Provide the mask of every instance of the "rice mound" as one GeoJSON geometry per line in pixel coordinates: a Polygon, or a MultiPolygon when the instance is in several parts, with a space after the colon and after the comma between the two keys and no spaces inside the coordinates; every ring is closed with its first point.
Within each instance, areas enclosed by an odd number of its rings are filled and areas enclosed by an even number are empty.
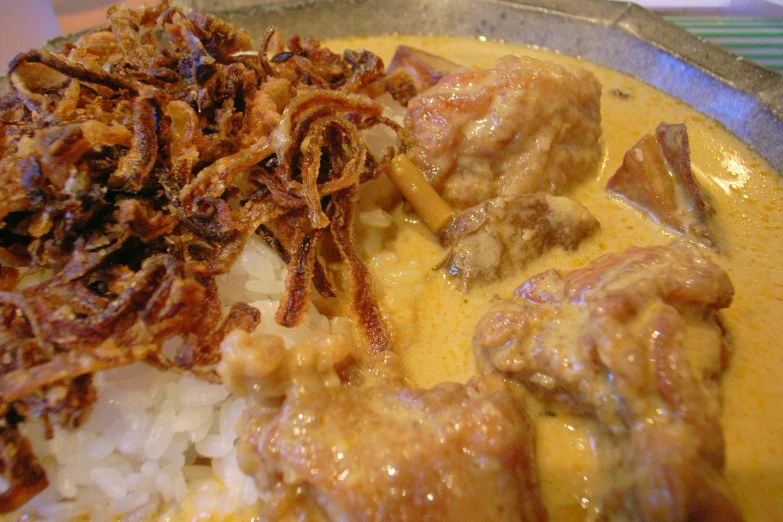
{"type": "MultiPolygon", "coordinates": [[[[45,440],[43,422],[27,422],[21,427],[47,471],[50,483],[47,489],[10,517],[45,521],[174,520],[185,511],[193,513],[196,519],[213,518],[218,520],[243,508],[252,508],[260,499],[254,480],[238,468],[235,447],[235,424],[247,404],[245,399],[231,396],[225,387],[138,363],[97,373],[94,381],[99,396],[87,421],[77,430],[56,429],[53,439],[45,440]]],[[[312,306],[301,326],[287,329],[273,322],[282,291],[287,268],[260,238],[253,236],[231,270],[217,278],[222,304],[227,307],[238,301],[248,302],[262,311],[262,322],[252,335],[273,334],[281,336],[288,347],[308,341],[316,330],[329,330],[329,321],[312,306]]],[[[174,351],[176,340],[163,347],[165,352],[174,351]]],[[[0,491],[9,486],[0,482],[0,491]]]]}

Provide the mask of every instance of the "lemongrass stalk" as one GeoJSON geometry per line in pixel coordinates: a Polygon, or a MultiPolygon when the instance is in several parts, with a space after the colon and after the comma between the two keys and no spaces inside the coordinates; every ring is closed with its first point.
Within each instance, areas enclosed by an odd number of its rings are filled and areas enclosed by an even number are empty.
{"type": "Polygon", "coordinates": [[[399,154],[392,161],[389,176],[398,188],[405,198],[434,233],[438,234],[449,224],[453,216],[453,211],[426,180],[421,172],[405,154],[399,154]]]}

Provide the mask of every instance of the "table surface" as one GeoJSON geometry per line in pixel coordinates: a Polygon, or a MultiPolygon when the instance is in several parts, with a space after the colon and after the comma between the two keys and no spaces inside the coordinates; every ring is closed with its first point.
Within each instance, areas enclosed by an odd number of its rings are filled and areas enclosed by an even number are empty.
{"type": "Polygon", "coordinates": [[[673,15],[664,15],[667,19],[682,26],[699,36],[720,45],[745,58],[756,62],[769,68],[783,73],[783,17],[778,18],[723,16],[673,15]]]}

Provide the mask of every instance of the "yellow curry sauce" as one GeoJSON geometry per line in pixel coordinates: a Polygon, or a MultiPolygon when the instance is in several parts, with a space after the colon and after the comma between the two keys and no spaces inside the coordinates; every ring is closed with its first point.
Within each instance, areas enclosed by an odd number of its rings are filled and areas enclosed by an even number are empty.
{"type": "MultiPolygon", "coordinates": [[[[568,194],[585,205],[601,224],[600,230],[571,253],[556,249],[533,262],[513,278],[460,295],[442,271],[432,270],[443,258],[445,252],[429,229],[415,216],[398,207],[392,214],[395,224],[369,262],[384,301],[396,325],[399,337],[399,350],[412,386],[429,387],[441,381],[467,381],[476,371],[471,343],[475,325],[496,297],[508,297],[526,278],[550,268],[571,270],[603,254],[636,245],[668,244],[675,236],[645,215],[603,190],[627,150],[661,122],[687,124],[693,171],[707,192],[717,213],[715,221],[724,238],[721,254],[703,251],[728,272],[735,286],[734,302],[723,314],[734,340],[735,351],[722,384],[724,403],[723,427],[726,440],[728,481],[748,522],[783,520],[783,382],[776,378],[783,370],[783,345],[776,325],[783,312],[783,220],[783,183],[772,167],[719,124],[673,98],[630,77],[575,58],[504,43],[442,37],[387,36],[326,41],[322,44],[334,50],[366,48],[381,56],[387,64],[399,44],[425,49],[467,66],[489,68],[504,54],[523,54],[567,65],[578,65],[592,71],[603,85],[602,117],[604,161],[597,175],[568,194]],[[620,91],[630,96],[615,96],[611,91],[620,91]]],[[[546,505],[552,522],[585,521],[601,488],[594,425],[576,417],[540,415],[531,400],[531,416],[536,422],[538,463],[546,505]]],[[[200,512],[188,501],[182,511],[160,520],[218,520],[200,512]]],[[[255,509],[246,508],[223,520],[255,520],[255,509]]],[[[188,497],[195,498],[200,492],[191,490],[188,497]]]]}
{"type": "MultiPolygon", "coordinates": [[[[515,277],[463,295],[456,291],[442,272],[433,270],[445,253],[433,235],[416,217],[398,208],[393,214],[396,225],[371,263],[386,304],[399,330],[400,348],[412,386],[428,387],[445,380],[464,382],[475,372],[471,341],[475,325],[496,296],[507,297],[525,278],[550,268],[572,270],[601,255],[635,245],[666,244],[675,236],[646,215],[604,191],[605,183],[621,163],[625,152],[660,122],[687,124],[693,172],[709,195],[716,212],[715,223],[723,236],[722,253],[706,253],[729,273],[736,290],[733,304],[723,313],[734,340],[735,351],[722,384],[724,400],[723,422],[727,451],[727,479],[747,520],[752,522],[783,519],[783,383],[776,377],[783,372],[782,344],[777,323],[783,312],[783,184],[778,173],[753,151],[716,122],[675,99],[626,75],[574,58],[510,44],[453,38],[392,36],[348,39],[323,43],[332,49],[367,48],[388,61],[399,44],[421,48],[471,67],[492,67],[499,56],[524,54],[564,64],[578,65],[592,71],[603,85],[602,106],[604,161],[597,176],[568,194],[586,206],[601,223],[601,229],[574,252],[554,251],[531,263],[515,277]],[[617,90],[629,96],[616,96],[617,90]]],[[[601,486],[591,422],[572,417],[535,415],[538,464],[551,520],[584,520],[601,486]]]]}

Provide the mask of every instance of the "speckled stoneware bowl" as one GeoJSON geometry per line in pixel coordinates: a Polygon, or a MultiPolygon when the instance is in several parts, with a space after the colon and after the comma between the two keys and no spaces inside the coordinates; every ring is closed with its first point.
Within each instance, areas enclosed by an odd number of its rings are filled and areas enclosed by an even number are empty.
{"type": "Polygon", "coordinates": [[[183,0],[185,6],[213,12],[248,30],[253,37],[259,37],[267,26],[275,25],[286,34],[308,34],[320,38],[397,33],[484,37],[537,46],[584,58],[637,77],[683,100],[702,112],[715,118],[751,145],[779,171],[783,171],[783,75],[747,61],[711,43],[705,41],[635,4],[597,0],[329,0],[314,1],[183,0]]]}
{"type": "MultiPolygon", "coordinates": [[[[269,25],[277,26],[284,34],[312,35],[320,39],[353,36],[400,33],[480,37],[530,45],[581,57],[637,77],[686,102],[700,111],[715,118],[753,147],[779,171],[783,172],[783,75],[742,58],[685,30],[636,4],[601,0],[196,0],[171,0],[174,5],[213,12],[245,29],[257,40],[269,25]]],[[[46,43],[44,47],[56,47],[79,34],[61,37],[46,43]]],[[[0,77],[0,86],[8,79],[0,77]]]]}

